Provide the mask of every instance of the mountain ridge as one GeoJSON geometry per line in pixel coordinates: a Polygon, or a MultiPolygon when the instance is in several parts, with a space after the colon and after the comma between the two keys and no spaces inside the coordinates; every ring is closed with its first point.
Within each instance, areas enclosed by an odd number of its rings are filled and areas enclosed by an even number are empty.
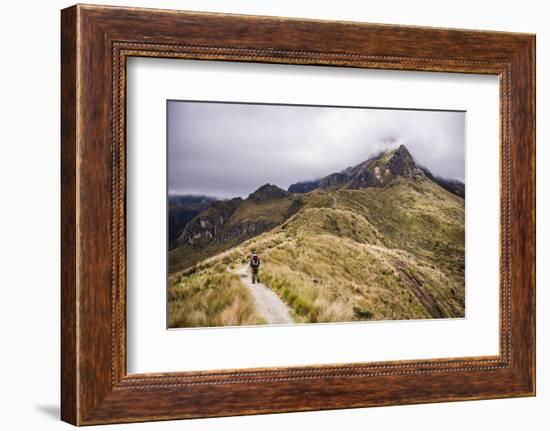
{"type": "Polygon", "coordinates": [[[417,165],[407,148],[402,145],[397,148],[380,153],[358,164],[328,175],[319,180],[311,190],[305,193],[294,193],[269,183],[264,184],[251,193],[244,199],[239,197],[211,202],[208,207],[190,220],[185,226],[178,238],[171,252],[171,272],[196,264],[209,253],[219,252],[262,233],[270,230],[283,223],[306,206],[311,206],[321,196],[311,195],[317,192],[323,193],[338,190],[359,190],[371,188],[381,189],[399,181],[416,181],[423,180],[432,182],[448,191],[449,189],[438,184],[435,177],[428,170],[417,165]]]}
{"type": "Polygon", "coordinates": [[[289,185],[288,191],[294,193],[307,193],[319,188],[324,189],[344,187],[352,189],[358,189],[368,187],[382,187],[399,177],[412,178],[424,176],[457,196],[464,198],[464,184],[458,180],[445,179],[434,175],[427,169],[417,164],[405,145],[400,145],[398,148],[382,152],[358,164],[328,175],[317,180],[302,181],[289,185]]]}

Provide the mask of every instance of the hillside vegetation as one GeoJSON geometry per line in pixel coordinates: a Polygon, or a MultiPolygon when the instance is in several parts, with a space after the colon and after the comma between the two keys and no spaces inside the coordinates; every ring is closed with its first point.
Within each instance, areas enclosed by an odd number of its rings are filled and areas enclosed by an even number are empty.
{"type": "Polygon", "coordinates": [[[171,277],[169,281],[168,300],[168,326],[172,328],[185,327],[235,326],[261,324],[265,323],[258,314],[252,297],[236,275],[228,273],[218,264],[210,268],[205,268],[188,276],[179,276],[171,277]]]}
{"type": "Polygon", "coordinates": [[[266,215],[278,218],[272,227],[249,237],[241,235],[225,241],[208,241],[199,247],[188,243],[174,252],[191,254],[198,251],[204,254],[178,260],[179,267],[184,269],[171,275],[169,283],[170,327],[242,325],[263,323],[261,317],[255,314],[253,301],[236,276],[228,271],[247,262],[251,249],[256,249],[262,260],[260,279],[275,292],[292,310],[294,321],[306,323],[369,320],[441,318],[464,317],[464,200],[432,181],[404,155],[394,152],[344,171],[346,178],[330,176],[334,180],[305,193],[291,194],[268,200],[248,211],[246,206],[233,212],[245,220],[260,220],[263,216],[260,205],[270,202],[266,215]]]}

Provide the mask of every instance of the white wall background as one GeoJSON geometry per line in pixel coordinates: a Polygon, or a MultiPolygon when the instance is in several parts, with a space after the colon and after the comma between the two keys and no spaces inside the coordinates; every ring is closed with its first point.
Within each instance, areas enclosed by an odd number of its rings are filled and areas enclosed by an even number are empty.
{"type": "MultiPolygon", "coordinates": [[[[4,429],[70,429],[69,425],[58,422],[59,398],[59,144],[59,10],[72,3],[65,1],[48,1],[4,2],[0,19],[2,62],[0,66],[0,179],[2,203],[0,214],[0,317],[1,321],[0,386],[0,426],[4,429]]],[[[346,20],[537,33],[537,54],[538,222],[538,397],[532,398],[272,415],[100,427],[95,429],[193,430],[362,429],[370,428],[420,430],[461,430],[485,427],[502,430],[547,429],[550,418],[550,369],[549,316],[550,296],[544,292],[550,276],[543,263],[550,258],[550,230],[543,220],[550,218],[550,170],[542,168],[550,162],[550,150],[543,144],[549,139],[550,127],[545,119],[550,116],[550,30],[545,2],[533,0],[513,1],[495,0],[491,1],[465,0],[458,2],[390,0],[384,2],[279,0],[248,1],[242,0],[148,0],[112,1],[103,0],[105,4],[346,20]]]]}

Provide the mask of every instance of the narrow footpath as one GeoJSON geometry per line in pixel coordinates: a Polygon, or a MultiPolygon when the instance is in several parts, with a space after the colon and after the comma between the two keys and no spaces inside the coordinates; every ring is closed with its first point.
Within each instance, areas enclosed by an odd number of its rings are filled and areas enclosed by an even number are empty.
{"type": "Polygon", "coordinates": [[[268,287],[262,283],[252,283],[251,275],[247,264],[232,271],[232,272],[240,277],[242,284],[252,293],[259,314],[265,319],[268,324],[292,324],[294,322],[291,316],[291,309],[268,287]]]}

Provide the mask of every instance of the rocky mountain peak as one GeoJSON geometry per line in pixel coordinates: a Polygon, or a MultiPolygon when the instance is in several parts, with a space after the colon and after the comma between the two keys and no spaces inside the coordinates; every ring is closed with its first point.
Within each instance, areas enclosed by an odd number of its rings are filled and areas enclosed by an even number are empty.
{"type": "Polygon", "coordinates": [[[399,177],[413,178],[425,175],[419,167],[418,167],[409,151],[404,145],[400,145],[397,149],[387,151],[369,159],[353,167],[347,169],[343,172],[347,177],[346,185],[353,190],[367,187],[380,187],[385,185],[399,177]]]}
{"type": "Polygon", "coordinates": [[[395,154],[401,157],[405,157],[411,159],[412,161],[412,157],[409,151],[404,144],[401,144],[395,151],[394,149],[395,154]]]}
{"type": "Polygon", "coordinates": [[[269,200],[276,199],[281,199],[290,196],[290,193],[278,187],[278,186],[267,183],[260,187],[255,191],[249,195],[247,199],[259,204],[269,200]]]}
{"type": "Polygon", "coordinates": [[[324,189],[345,187],[351,189],[360,189],[370,187],[382,187],[394,180],[398,178],[411,178],[426,177],[423,169],[418,165],[405,145],[401,145],[394,149],[383,152],[364,161],[356,165],[335,173],[330,174],[318,180],[293,184],[289,187],[289,191],[296,193],[306,193],[317,188],[324,189]]]}
{"type": "Polygon", "coordinates": [[[411,178],[418,176],[423,176],[423,172],[415,162],[412,156],[405,145],[401,145],[396,149],[389,153],[390,156],[385,164],[385,166],[393,176],[398,176],[411,178]]]}

